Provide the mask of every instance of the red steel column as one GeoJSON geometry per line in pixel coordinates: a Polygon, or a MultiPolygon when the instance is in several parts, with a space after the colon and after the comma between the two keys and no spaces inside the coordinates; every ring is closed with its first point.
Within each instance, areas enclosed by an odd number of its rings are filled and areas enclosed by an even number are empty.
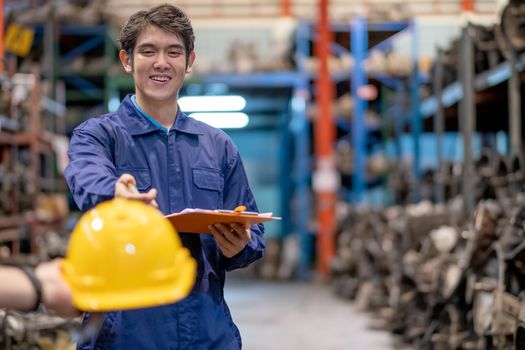
{"type": "Polygon", "coordinates": [[[334,96],[334,87],[329,71],[328,64],[332,35],[330,28],[328,9],[329,9],[329,0],[320,0],[319,17],[317,29],[317,38],[315,52],[319,62],[319,70],[316,82],[316,99],[318,106],[319,114],[315,120],[314,131],[316,163],[316,168],[313,181],[316,194],[316,202],[318,227],[317,246],[317,267],[321,277],[326,277],[329,271],[329,264],[335,253],[335,220],[334,216],[337,186],[337,177],[333,152],[335,133],[335,128],[332,113],[332,103],[334,96]]]}
{"type": "Polygon", "coordinates": [[[291,15],[291,0],[281,0],[281,16],[286,17],[290,17],[291,15]]]}
{"type": "Polygon", "coordinates": [[[463,12],[473,12],[474,8],[474,0],[462,0],[462,8],[463,12]]]}

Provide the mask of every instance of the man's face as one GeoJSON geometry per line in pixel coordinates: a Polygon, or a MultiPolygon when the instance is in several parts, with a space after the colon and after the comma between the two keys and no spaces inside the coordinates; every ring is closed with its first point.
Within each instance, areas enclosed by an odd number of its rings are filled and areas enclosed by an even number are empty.
{"type": "Polygon", "coordinates": [[[186,61],[186,52],[182,38],[178,36],[165,31],[155,26],[149,25],[138,37],[133,53],[133,60],[122,50],[119,56],[126,71],[134,76],[135,90],[138,100],[147,103],[156,104],[176,101],[177,95],[186,74],[190,72],[195,56],[194,52],[191,52],[188,65],[186,61]]]}

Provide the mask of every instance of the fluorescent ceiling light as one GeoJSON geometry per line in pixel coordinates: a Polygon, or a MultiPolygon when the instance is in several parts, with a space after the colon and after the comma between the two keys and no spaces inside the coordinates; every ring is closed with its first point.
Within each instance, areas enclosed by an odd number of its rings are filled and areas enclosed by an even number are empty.
{"type": "Polygon", "coordinates": [[[178,101],[180,107],[183,112],[210,112],[217,111],[215,112],[228,111],[242,111],[246,105],[246,101],[243,97],[235,95],[226,95],[224,96],[187,96],[181,97],[178,101]]]}
{"type": "Polygon", "coordinates": [[[193,113],[189,115],[191,117],[195,119],[203,122],[214,127],[223,129],[238,128],[243,128],[248,125],[249,121],[249,117],[245,113],[233,112],[226,112],[224,113],[193,113]]]}

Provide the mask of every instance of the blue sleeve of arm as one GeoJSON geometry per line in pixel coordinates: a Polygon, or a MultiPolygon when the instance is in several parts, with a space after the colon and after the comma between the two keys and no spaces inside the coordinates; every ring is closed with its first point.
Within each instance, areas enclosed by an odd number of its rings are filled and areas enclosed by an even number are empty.
{"type": "Polygon", "coordinates": [[[97,204],[103,201],[108,200],[114,197],[114,188],[117,178],[117,174],[112,159],[109,137],[103,132],[97,132],[93,130],[87,130],[84,128],[74,130],[68,151],[69,163],[65,170],[65,177],[74,199],[78,207],[83,211],[89,210],[97,204]]]}
{"type": "MultiPolygon", "coordinates": [[[[250,188],[240,156],[237,151],[225,178],[224,195],[224,208],[228,209],[232,209],[239,205],[245,205],[248,211],[258,211],[256,203],[250,188]]],[[[244,249],[234,257],[228,258],[221,254],[224,268],[228,271],[246,266],[263,256],[265,251],[264,230],[263,224],[251,225],[251,239],[244,249]]]]}

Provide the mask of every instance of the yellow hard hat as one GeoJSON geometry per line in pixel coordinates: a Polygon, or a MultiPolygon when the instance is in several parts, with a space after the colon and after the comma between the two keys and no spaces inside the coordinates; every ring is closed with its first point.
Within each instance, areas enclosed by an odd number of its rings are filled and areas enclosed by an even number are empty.
{"type": "Polygon", "coordinates": [[[155,306],[172,303],[182,299],[189,294],[195,281],[196,263],[187,249],[183,247],[175,230],[157,209],[141,202],[117,198],[110,201],[104,202],[82,215],[71,236],[65,258],[62,263],[62,274],[72,291],[73,304],[80,310],[94,312],[129,309],[155,306]]]}

